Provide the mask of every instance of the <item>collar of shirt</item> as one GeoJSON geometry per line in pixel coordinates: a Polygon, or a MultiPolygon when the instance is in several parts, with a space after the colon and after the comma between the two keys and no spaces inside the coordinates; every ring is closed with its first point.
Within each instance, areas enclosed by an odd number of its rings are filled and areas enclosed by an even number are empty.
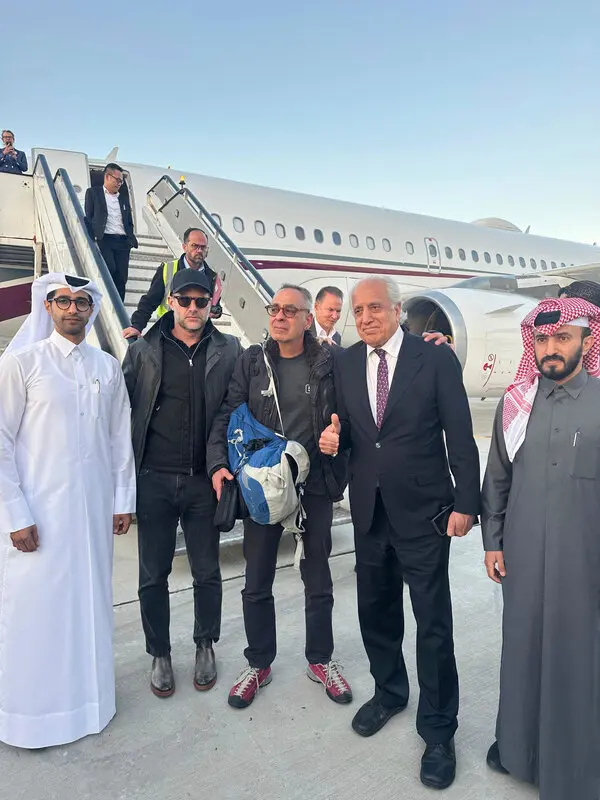
{"type": "Polygon", "coordinates": [[[202,265],[198,268],[191,267],[191,266],[187,260],[186,256],[184,254],[183,259],[183,263],[185,268],[194,269],[205,271],[205,264],[203,260],[202,265]]]}
{"type": "Polygon", "coordinates": [[[107,202],[109,198],[113,200],[119,200],[119,195],[118,193],[114,194],[110,192],[109,193],[104,185],[103,187],[104,193],[107,200],[107,202]]]}
{"type": "Polygon", "coordinates": [[[335,328],[334,326],[328,334],[315,319],[316,334],[317,338],[321,338],[329,340],[332,340],[335,333],[335,328]]]}
{"type": "Polygon", "coordinates": [[[573,399],[577,399],[579,395],[588,382],[589,378],[587,371],[582,368],[579,373],[567,381],[563,384],[559,384],[543,375],[540,380],[540,389],[547,398],[558,389],[562,387],[573,399]]]}
{"type": "Polygon", "coordinates": [[[367,344],[367,358],[377,349],[382,349],[389,355],[396,359],[398,358],[399,353],[403,341],[404,333],[401,326],[399,325],[396,331],[388,341],[380,347],[375,348],[367,344]]]}
{"type": "Polygon", "coordinates": [[[83,356],[86,345],[85,339],[78,345],[65,338],[54,329],[49,338],[52,343],[58,348],[62,355],[66,358],[78,347],[83,356]]]}

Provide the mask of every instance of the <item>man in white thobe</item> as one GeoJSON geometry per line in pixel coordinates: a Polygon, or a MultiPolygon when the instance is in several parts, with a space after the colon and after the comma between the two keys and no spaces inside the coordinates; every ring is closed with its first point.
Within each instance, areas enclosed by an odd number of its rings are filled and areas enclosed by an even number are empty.
{"type": "Polygon", "coordinates": [[[34,749],[67,743],[102,730],[115,714],[115,688],[112,637],[113,632],[112,583],[113,534],[127,533],[135,505],[135,474],[130,432],[130,406],[119,363],[111,356],[85,342],[85,334],[97,314],[101,295],[94,284],[81,278],[52,273],[35,281],[32,287],[32,313],[0,360],[0,667],[0,741],[18,747],[34,749]]]}

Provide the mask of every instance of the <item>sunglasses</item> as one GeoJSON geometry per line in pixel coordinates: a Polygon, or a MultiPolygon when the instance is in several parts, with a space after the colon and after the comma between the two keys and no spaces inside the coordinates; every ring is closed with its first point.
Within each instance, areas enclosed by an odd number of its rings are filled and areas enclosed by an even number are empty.
{"type": "Polygon", "coordinates": [[[47,301],[50,302],[54,302],[59,309],[64,310],[70,310],[71,304],[75,304],[76,309],[81,312],[88,311],[93,304],[91,301],[85,298],[80,298],[72,299],[65,296],[60,296],[47,301]]]}
{"type": "Polygon", "coordinates": [[[292,305],[287,305],[271,304],[266,306],[266,310],[270,317],[276,317],[280,311],[283,311],[285,318],[294,318],[299,311],[309,311],[309,309],[303,308],[298,308],[292,305]]]}
{"type": "Polygon", "coordinates": [[[207,297],[193,297],[187,296],[173,295],[174,298],[180,306],[184,308],[188,308],[194,302],[197,309],[203,309],[207,307],[211,301],[211,298],[207,297]]]}

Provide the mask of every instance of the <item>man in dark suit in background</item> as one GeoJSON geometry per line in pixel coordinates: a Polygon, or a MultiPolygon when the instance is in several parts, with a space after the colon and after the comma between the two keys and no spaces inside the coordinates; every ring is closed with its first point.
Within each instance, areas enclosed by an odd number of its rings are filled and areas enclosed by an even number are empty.
{"type": "Polygon", "coordinates": [[[320,438],[321,452],[332,456],[350,447],[350,500],[355,537],[359,622],[375,685],[375,696],[356,713],[351,726],[362,736],[371,736],[408,704],[409,684],[401,647],[404,633],[403,584],[407,582],[417,626],[417,663],[420,689],[416,728],[427,745],[421,763],[421,781],[429,787],[443,789],[451,784],[455,776],[454,734],[457,728],[458,682],[454,653],[452,615],[448,568],[451,536],[464,536],[471,528],[480,503],[479,457],[473,436],[471,417],[458,361],[450,347],[438,347],[402,330],[399,322],[401,306],[398,285],[389,278],[371,278],[358,282],[352,295],[352,307],[361,341],[338,355],[336,367],[336,389],[339,411],[320,438]],[[441,534],[437,533],[431,520],[446,508],[446,522],[440,521],[441,534]]]}
{"type": "Polygon", "coordinates": [[[321,342],[325,341],[330,344],[341,345],[341,334],[335,330],[335,326],[340,318],[342,310],[344,296],[342,291],[338,288],[334,286],[327,286],[320,289],[315,298],[314,315],[314,320],[310,330],[321,342]]]}
{"type": "Polygon", "coordinates": [[[97,243],[120,296],[124,300],[128,273],[130,250],[139,246],[134,233],[133,218],[129,196],[124,180],[122,167],[115,163],[108,163],[104,169],[103,186],[93,186],[87,189],[85,197],[85,221],[89,234],[97,243]]]}

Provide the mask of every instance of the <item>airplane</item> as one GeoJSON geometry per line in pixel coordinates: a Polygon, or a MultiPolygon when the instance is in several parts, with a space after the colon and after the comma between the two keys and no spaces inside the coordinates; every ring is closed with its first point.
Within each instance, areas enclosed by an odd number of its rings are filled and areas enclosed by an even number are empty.
{"type": "MultiPolygon", "coordinates": [[[[365,275],[388,275],[398,282],[405,300],[404,307],[411,330],[438,329],[452,337],[470,396],[499,396],[515,373],[521,351],[519,322],[541,297],[556,294],[559,287],[584,276],[593,278],[600,258],[599,247],[524,233],[505,219],[487,218],[465,223],[303,194],[153,166],[118,161],[124,172],[139,235],[157,236],[147,211],[146,194],[165,175],[194,194],[209,212],[216,224],[230,237],[261,276],[274,288],[285,282],[304,285],[314,296],[320,287],[334,284],[348,297],[354,284],[365,275]]],[[[68,171],[81,204],[87,187],[102,180],[102,171],[108,160],[88,158],[84,153],[39,148],[33,151],[34,158],[44,153],[54,173],[59,167],[68,171]]],[[[347,346],[358,339],[348,301],[337,327],[347,346]]],[[[143,281],[138,281],[138,294],[125,299],[130,312],[153,275],[150,270],[143,281]]],[[[7,304],[2,302],[2,286],[0,282],[0,319],[7,304]]],[[[13,306],[13,315],[22,310],[22,304],[13,306]]],[[[111,161],[119,154],[113,147],[111,161]]],[[[152,271],[160,260],[150,263],[152,271]]]]}

